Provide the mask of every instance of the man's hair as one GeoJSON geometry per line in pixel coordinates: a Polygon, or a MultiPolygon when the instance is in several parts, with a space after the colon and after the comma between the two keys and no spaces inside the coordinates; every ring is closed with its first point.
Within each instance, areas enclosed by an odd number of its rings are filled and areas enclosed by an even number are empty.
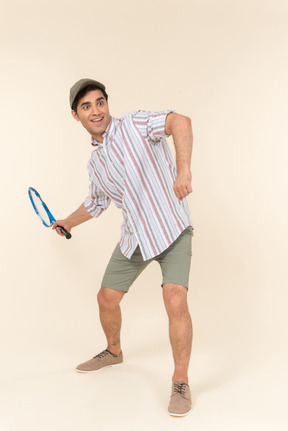
{"type": "Polygon", "coordinates": [[[72,106],[72,110],[76,112],[77,114],[77,107],[80,99],[84,97],[88,92],[96,90],[100,90],[107,101],[108,101],[108,95],[105,90],[102,89],[93,84],[85,87],[79,91],[74,100],[72,106]]]}

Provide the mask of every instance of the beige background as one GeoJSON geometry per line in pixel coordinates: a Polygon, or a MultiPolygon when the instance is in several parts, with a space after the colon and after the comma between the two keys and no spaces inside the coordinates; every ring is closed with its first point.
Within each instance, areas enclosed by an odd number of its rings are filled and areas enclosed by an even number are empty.
{"type": "Polygon", "coordinates": [[[31,0],[0,1],[1,65],[1,264],[1,342],[0,431],[57,431],[130,429],[134,431],[183,430],[256,430],[287,429],[287,217],[287,78],[288,74],[287,33],[288,4],[286,0],[217,0],[161,0],[100,2],[89,0],[84,2],[31,0]],[[98,318],[96,295],[106,263],[119,236],[121,213],[113,206],[102,216],[75,229],[71,241],[66,241],[40,225],[26,197],[28,186],[37,187],[57,217],[64,217],[81,204],[88,191],[87,163],[91,149],[87,132],[69,115],[68,92],[71,85],[83,76],[105,81],[110,99],[110,110],[115,117],[137,109],[159,110],[171,108],[192,118],[194,130],[193,177],[194,191],[189,200],[195,226],[194,251],[189,298],[195,332],[190,378],[194,404],[193,412],[184,419],[171,418],[166,414],[172,368],[166,316],[162,304],[158,264],[149,266],[123,302],[123,346],[126,362],[121,368],[107,369],[91,376],[75,374],[72,367],[100,351],[105,345],[98,318]]]}

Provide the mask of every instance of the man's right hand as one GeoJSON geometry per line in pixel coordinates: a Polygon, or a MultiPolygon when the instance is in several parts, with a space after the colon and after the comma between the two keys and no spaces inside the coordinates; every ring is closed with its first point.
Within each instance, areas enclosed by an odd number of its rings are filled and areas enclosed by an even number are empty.
{"type": "Polygon", "coordinates": [[[88,212],[85,207],[84,203],[82,203],[80,207],[78,209],[65,219],[61,220],[56,220],[52,228],[54,230],[61,236],[64,236],[60,230],[59,227],[60,226],[62,227],[70,233],[71,229],[80,224],[92,218],[93,218],[88,212]]]}
{"type": "Polygon", "coordinates": [[[56,230],[57,234],[61,236],[65,236],[64,235],[59,228],[59,226],[63,227],[64,229],[70,233],[72,228],[73,227],[68,223],[66,219],[62,220],[56,220],[56,221],[52,227],[53,230],[56,230]]]}

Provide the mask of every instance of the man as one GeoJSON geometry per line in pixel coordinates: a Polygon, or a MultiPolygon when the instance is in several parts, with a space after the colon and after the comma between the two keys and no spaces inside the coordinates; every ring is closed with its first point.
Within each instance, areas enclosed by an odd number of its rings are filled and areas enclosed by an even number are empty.
{"type": "Polygon", "coordinates": [[[112,200],[122,211],[124,220],[121,226],[121,236],[105,272],[100,290],[97,296],[101,323],[107,339],[107,349],[77,367],[78,372],[93,372],[101,368],[122,363],[123,357],[120,342],[121,316],[120,303],[124,295],[135,280],[147,265],[154,260],[160,263],[163,277],[163,297],[169,320],[169,333],[175,366],[172,378],[172,392],[168,409],[170,415],[181,416],[188,414],[191,408],[191,397],[188,381],[188,370],[192,341],[192,325],[187,303],[187,295],[191,256],[191,242],[193,230],[186,198],[192,191],[190,170],[192,146],[192,129],[190,119],[172,111],[158,112],[150,112],[138,111],[117,119],[110,116],[107,93],[104,84],[90,79],[81,79],[70,89],[70,104],[73,116],[91,134],[91,142],[94,147],[88,166],[90,181],[89,195],[79,208],[64,220],[57,220],[53,227],[60,236],[59,224],[68,231],[93,217],[98,217],[109,205],[112,200]],[[165,138],[172,135],[176,151],[176,167],[165,138]]]}

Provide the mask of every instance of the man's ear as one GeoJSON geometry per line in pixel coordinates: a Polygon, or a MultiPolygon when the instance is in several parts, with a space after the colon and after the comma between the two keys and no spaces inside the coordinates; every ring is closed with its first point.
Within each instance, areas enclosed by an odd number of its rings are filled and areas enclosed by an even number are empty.
{"type": "Polygon", "coordinates": [[[73,117],[74,117],[75,120],[80,121],[80,120],[76,111],[72,110],[71,112],[73,117]]]}

